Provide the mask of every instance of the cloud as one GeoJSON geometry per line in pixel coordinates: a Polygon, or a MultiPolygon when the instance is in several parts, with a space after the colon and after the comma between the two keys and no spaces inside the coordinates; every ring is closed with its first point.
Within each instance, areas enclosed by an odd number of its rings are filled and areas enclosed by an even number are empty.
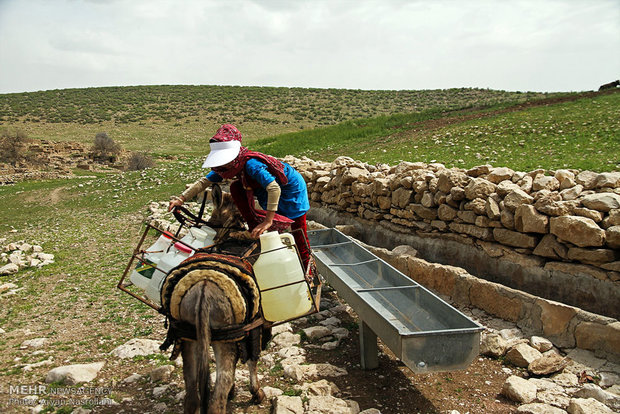
{"type": "Polygon", "coordinates": [[[29,1],[6,0],[0,4],[0,92],[54,88],[157,83],[222,84],[330,87],[362,89],[424,89],[470,86],[514,90],[584,90],[616,78],[620,68],[620,4],[616,1],[554,0],[542,2],[526,1],[499,2],[482,0],[463,2],[446,1],[364,0],[353,1],[199,0],[121,0],[107,1],[87,0],[29,1]]]}

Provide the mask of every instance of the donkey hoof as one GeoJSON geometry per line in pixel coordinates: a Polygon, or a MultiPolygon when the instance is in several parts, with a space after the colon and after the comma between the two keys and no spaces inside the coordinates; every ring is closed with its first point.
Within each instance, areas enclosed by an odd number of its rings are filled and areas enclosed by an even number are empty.
{"type": "Polygon", "coordinates": [[[259,388],[257,392],[254,394],[253,395],[251,402],[253,404],[261,404],[265,397],[265,394],[261,387],[259,388]]]}

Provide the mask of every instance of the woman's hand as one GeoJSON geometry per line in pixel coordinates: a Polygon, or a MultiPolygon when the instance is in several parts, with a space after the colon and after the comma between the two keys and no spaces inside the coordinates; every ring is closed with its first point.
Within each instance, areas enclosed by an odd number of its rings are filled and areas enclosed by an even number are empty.
{"type": "Polygon", "coordinates": [[[168,211],[172,211],[174,208],[179,207],[184,204],[185,200],[185,197],[181,195],[182,196],[176,197],[175,197],[171,200],[169,204],[168,211]]]}
{"type": "Polygon", "coordinates": [[[253,238],[257,238],[271,227],[273,223],[273,217],[275,216],[275,212],[273,211],[267,211],[266,216],[263,222],[259,224],[253,229],[252,228],[251,234],[253,238]]]}

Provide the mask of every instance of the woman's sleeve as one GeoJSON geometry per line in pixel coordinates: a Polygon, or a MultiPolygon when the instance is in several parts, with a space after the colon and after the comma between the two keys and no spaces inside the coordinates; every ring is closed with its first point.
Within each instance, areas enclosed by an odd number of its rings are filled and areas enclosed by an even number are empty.
{"type": "Polygon", "coordinates": [[[212,182],[207,177],[203,177],[195,182],[184,191],[181,195],[188,201],[194,198],[195,196],[204,191],[210,186],[212,182]]]}

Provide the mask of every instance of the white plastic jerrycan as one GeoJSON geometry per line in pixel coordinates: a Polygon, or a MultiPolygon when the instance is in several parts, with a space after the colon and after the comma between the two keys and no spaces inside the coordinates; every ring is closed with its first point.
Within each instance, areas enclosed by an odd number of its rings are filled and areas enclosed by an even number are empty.
{"type": "Polygon", "coordinates": [[[271,322],[282,321],[299,317],[309,312],[313,305],[311,294],[307,285],[302,267],[294,247],[295,242],[293,236],[287,233],[283,234],[274,231],[265,233],[260,236],[261,254],[253,266],[255,276],[261,291],[261,304],[264,318],[271,322]],[[283,243],[284,239],[288,241],[288,246],[283,243]],[[291,283],[295,283],[287,286],[277,287],[291,283]]]}
{"type": "Polygon", "coordinates": [[[201,227],[190,227],[188,233],[180,240],[184,243],[190,246],[196,250],[205,247],[212,245],[214,241],[216,231],[207,226],[203,226],[201,227]]]}
{"type": "Polygon", "coordinates": [[[139,261],[135,268],[130,275],[130,281],[139,288],[146,289],[151,280],[157,265],[162,256],[166,253],[172,242],[172,235],[166,232],[163,232],[153,245],[148,248],[145,252],[143,261],[139,261]]]}
{"type": "Polygon", "coordinates": [[[169,271],[178,265],[184,260],[194,254],[195,251],[181,243],[177,242],[171,250],[162,256],[157,266],[157,270],[153,274],[153,276],[150,281],[145,290],[145,293],[148,298],[157,304],[161,306],[161,298],[160,291],[164,281],[169,271]]]}

